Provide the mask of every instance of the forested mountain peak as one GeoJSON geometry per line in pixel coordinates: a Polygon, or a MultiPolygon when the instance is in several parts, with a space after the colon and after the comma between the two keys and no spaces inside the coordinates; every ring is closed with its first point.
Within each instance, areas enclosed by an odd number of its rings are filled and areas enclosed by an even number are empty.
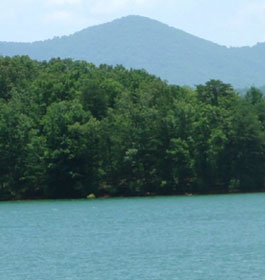
{"type": "Polygon", "coordinates": [[[52,39],[30,43],[16,43],[0,42],[0,55],[6,56],[23,55],[28,55],[32,58],[39,60],[48,60],[55,57],[69,58],[91,62],[97,65],[104,64],[114,65],[121,64],[127,68],[145,69],[149,72],[158,76],[172,83],[192,85],[203,83],[210,79],[220,79],[237,87],[241,88],[253,85],[260,86],[264,84],[265,66],[262,62],[265,58],[265,46],[263,42],[252,47],[234,48],[228,48],[190,34],[152,19],[142,16],[130,15],[110,22],[86,28],[69,36],[56,37],[52,39]]]}

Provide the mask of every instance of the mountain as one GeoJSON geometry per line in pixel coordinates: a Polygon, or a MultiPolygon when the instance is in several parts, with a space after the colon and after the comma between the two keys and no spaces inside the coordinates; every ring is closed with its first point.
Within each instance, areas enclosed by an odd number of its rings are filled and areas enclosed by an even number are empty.
{"type": "Polygon", "coordinates": [[[228,48],[197,37],[180,30],[154,20],[140,16],[129,16],[107,23],[87,28],[68,36],[58,37],[48,40],[29,43],[0,42],[0,56],[28,55],[35,60],[48,60],[54,57],[69,58],[88,61],[97,64],[108,64],[112,65],[121,64],[128,68],[142,68],[169,81],[180,85],[194,85],[205,82],[211,79],[220,79],[225,82],[230,83],[235,87],[260,86],[265,84],[265,47],[265,43],[260,43],[252,47],[228,48]]]}

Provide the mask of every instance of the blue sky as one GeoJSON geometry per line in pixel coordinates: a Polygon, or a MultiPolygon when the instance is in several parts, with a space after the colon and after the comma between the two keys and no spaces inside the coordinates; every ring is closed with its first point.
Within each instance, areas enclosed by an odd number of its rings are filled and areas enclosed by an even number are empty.
{"type": "Polygon", "coordinates": [[[133,14],[146,16],[155,19],[200,37],[213,41],[222,45],[233,46],[255,45],[258,42],[265,42],[265,0],[0,0],[0,41],[33,41],[46,39],[73,33],[89,26],[102,23],[107,22],[120,17],[133,14]]]}

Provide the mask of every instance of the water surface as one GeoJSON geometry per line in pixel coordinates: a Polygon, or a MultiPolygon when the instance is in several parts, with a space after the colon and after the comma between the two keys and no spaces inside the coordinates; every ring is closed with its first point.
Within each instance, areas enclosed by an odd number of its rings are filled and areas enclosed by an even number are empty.
{"type": "Polygon", "coordinates": [[[109,280],[205,280],[213,280],[264,279],[265,275],[265,194],[251,194],[249,195],[233,195],[178,197],[144,198],[93,200],[14,202],[0,202],[0,280],[6,280],[109,280]]]}

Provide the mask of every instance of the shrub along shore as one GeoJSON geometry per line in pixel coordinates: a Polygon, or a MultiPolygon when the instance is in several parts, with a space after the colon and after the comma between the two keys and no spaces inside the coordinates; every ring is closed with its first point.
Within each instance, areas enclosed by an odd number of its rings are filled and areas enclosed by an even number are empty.
{"type": "Polygon", "coordinates": [[[253,87],[244,96],[240,96],[230,85],[218,80],[212,80],[203,85],[198,85],[194,88],[172,85],[142,70],[128,70],[121,66],[95,65],[80,61],[53,59],[48,62],[37,62],[25,56],[7,57],[0,58],[0,200],[47,198],[85,198],[91,193],[97,197],[112,196],[131,196],[222,193],[241,192],[259,192],[265,190],[265,99],[261,91],[253,87]]]}

